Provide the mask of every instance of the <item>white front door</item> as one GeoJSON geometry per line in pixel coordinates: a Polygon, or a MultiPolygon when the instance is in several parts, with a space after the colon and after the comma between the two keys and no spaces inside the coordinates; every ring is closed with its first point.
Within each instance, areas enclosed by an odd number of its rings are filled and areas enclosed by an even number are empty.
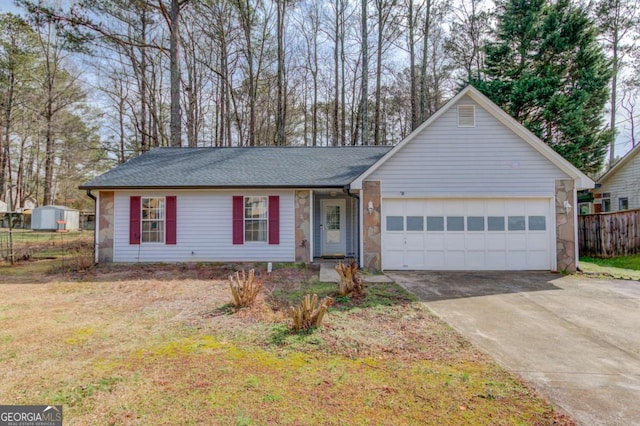
{"type": "Polygon", "coordinates": [[[344,198],[335,200],[321,200],[321,249],[322,256],[343,256],[346,252],[346,241],[345,212],[346,206],[344,198]]]}

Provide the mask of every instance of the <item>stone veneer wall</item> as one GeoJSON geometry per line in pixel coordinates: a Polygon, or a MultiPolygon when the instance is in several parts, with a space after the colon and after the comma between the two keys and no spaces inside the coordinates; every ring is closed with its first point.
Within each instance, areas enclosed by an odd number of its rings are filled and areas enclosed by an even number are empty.
{"type": "Polygon", "coordinates": [[[575,185],[573,180],[557,180],[555,187],[556,196],[555,201],[556,225],[557,271],[575,272],[577,268],[576,249],[576,235],[575,231],[576,221],[576,214],[577,207],[574,202],[575,185]],[[565,200],[571,205],[570,209],[565,208],[565,200]]]}
{"type": "Polygon", "coordinates": [[[98,232],[98,248],[98,262],[113,262],[114,232],[114,192],[110,191],[102,191],[99,193],[98,232]]]}
{"type": "Polygon", "coordinates": [[[381,270],[381,213],[380,208],[381,204],[380,185],[380,181],[363,181],[362,201],[363,209],[362,214],[364,237],[363,242],[364,248],[363,259],[365,268],[375,271],[381,270]],[[368,208],[370,200],[373,204],[374,210],[372,214],[369,214],[368,208]]]}
{"type": "Polygon", "coordinates": [[[311,261],[310,256],[310,236],[311,228],[310,224],[311,214],[311,200],[310,191],[295,191],[295,214],[295,261],[308,263],[311,261]]]}

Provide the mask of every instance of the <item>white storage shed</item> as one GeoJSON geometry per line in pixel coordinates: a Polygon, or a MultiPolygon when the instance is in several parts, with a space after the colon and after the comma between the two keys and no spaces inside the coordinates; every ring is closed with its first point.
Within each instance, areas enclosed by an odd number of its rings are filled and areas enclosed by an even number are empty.
{"type": "Polygon", "coordinates": [[[66,230],[79,230],[79,212],[80,211],[63,206],[50,205],[34,208],[32,211],[32,215],[31,230],[49,231],[66,230]],[[64,223],[59,223],[60,221],[64,221],[64,223]]]}

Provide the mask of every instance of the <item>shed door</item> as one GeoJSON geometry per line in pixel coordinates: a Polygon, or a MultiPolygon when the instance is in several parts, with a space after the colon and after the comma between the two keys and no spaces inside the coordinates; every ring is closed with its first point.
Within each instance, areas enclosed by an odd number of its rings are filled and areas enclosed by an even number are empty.
{"type": "Polygon", "coordinates": [[[383,269],[398,270],[550,270],[554,264],[552,260],[553,223],[550,213],[550,199],[458,199],[454,200],[436,199],[420,199],[404,200],[384,199],[383,204],[383,220],[382,263],[383,269]]]}

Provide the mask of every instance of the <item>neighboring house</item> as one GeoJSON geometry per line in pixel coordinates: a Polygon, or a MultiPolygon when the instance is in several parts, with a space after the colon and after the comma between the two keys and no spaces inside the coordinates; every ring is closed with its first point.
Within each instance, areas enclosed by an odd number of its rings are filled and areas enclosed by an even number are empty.
{"type": "Polygon", "coordinates": [[[594,196],[592,213],[613,212],[630,209],[640,209],[640,154],[640,145],[637,145],[598,179],[598,183],[597,188],[592,191],[594,196]]]}
{"type": "Polygon", "coordinates": [[[290,147],[252,148],[160,148],[144,154],[80,186],[97,199],[96,259],[108,262],[206,261],[250,261],[309,262],[318,257],[355,256],[363,267],[376,270],[575,270],[577,261],[576,189],[593,188],[593,182],[471,86],[466,88],[395,147],[350,147],[320,148],[290,147]]]}

